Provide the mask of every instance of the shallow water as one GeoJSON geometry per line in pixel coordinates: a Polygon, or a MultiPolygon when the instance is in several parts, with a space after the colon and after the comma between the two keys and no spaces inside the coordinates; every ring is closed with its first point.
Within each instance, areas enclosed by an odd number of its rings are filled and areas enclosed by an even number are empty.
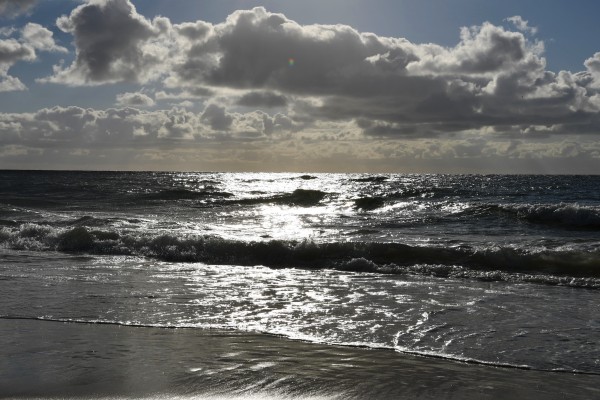
{"type": "Polygon", "coordinates": [[[535,369],[599,373],[600,348],[594,338],[600,327],[598,291],[567,287],[524,283],[488,282],[406,275],[391,275],[333,270],[277,269],[260,266],[209,265],[198,263],[173,263],[121,256],[85,257],[51,253],[20,253],[4,254],[0,275],[0,287],[4,296],[0,309],[0,316],[67,321],[115,323],[126,325],[230,329],[277,334],[313,342],[387,348],[395,351],[535,369]]]}
{"type": "Polygon", "coordinates": [[[0,320],[0,384],[4,397],[49,398],[140,398],[173,399],[201,398],[214,399],[362,399],[367,398],[390,399],[504,399],[508,398],[581,399],[595,398],[600,394],[598,377],[590,376],[495,368],[396,354],[383,350],[312,344],[266,335],[191,329],[165,329],[23,320],[0,320]]]}
{"type": "Polygon", "coordinates": [[[131,173],[0,171],[0,322],[15,319],[99,323],[169,328],[212,329],[282,335],[321,346],[346,345],[381,349],[391,359],[416,355],[476,365],[515,368],[538,373],[574,373],[573,378],[600,376],[600,290],[600,176],[519,176],[316,174],[131,173]]]}

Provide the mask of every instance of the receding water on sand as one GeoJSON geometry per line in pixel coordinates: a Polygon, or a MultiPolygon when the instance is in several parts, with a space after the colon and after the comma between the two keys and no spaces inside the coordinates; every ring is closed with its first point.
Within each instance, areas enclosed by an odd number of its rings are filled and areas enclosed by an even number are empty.
{"type": "Polygon", "coordinates": [[[532,371],[482,366],[401,354],[388,350],[314,344],[267,335],[229,331],[151,328],[29,320],[3,320],[0,324],[0,383],[4,397],[113,398],[207,398],[212,399],[261,398],[410,399],[419,398],[436,399],[575,398],[597,398],[600,394],[600,377],[596,376],[532,371]]]}

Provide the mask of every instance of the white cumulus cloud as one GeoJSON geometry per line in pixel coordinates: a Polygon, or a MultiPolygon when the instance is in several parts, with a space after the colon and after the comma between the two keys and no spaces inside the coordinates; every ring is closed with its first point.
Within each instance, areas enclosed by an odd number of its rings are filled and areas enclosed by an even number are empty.
{"type": "Polygon", "coordinates": [[[67,49],[56,44],[51,31],[36,23],[28,23],[23,29],[12,29],[5,31],[6,39],[0,39],[0,92],[7,91],[19,91],[27,89],[18,77],[13,76],[9,74],[9,70],[19,61],[32,62],[38,58],[36,50],[48,52],[67,52],[67,49]],[[9,37],[18,34],[21,37],[9,37]]]}
{"type": "Polygon", "coordinates": [[[151,107],[155,105],[155,103],[153,99],[144,93],[140,92],[131,93],[130,91],[125,93],[117,94],[116,98],[117,104],[122,106],[147,107],[151,107]]]}

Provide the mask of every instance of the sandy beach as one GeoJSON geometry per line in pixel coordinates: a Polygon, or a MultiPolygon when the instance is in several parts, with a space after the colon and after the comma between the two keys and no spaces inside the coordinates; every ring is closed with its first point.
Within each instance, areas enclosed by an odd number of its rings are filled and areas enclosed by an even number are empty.
{"type": "Polygon", "coordinates": [[[589,399],[600,395],[600,376],[580,375],[490,367],[408,355],[384,350],[312,344],[269,335],[190,329],[173,329],[68,323],[48,321],[3,319],[0,323],[0,397],[5,398],[169,398],[181,397],[208,398],[401,398],[506,399],[510,398],[589,399]]]}

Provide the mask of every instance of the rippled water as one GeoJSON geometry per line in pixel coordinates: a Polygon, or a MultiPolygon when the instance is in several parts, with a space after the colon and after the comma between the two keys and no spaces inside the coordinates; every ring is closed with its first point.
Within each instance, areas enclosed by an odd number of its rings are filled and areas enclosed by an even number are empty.
{"type": "Polygon", "coordinates": [[[598,291],[524,283],[484,282],[431,277],[386,275],[329,270],[283,269],[190,263],[168,263],[127,257],[71,258],[60,255],[9,254],[3,258],[1,273],[4,297],[0,314],[12,317],[33,317],[52,320],[117,323],[127,325],[232,329],[279,334],[292,338],[323,343],[388,348],[403,352],[543,370],[559,370],[597,373],[599,369],[600,349],[595,339],[600,328],[598,291]]]}
{"type": "Polygon", "coordinates": [[[0,318],[112,323],[123,325],[233,330],[276,334],[315,343],[388,349],[391,354],[409,354],[506,367],[600,375],[600,291],[600,177],[583,176],[498,176],[279,174],[8,172],[0,172],[0,318]]]}

